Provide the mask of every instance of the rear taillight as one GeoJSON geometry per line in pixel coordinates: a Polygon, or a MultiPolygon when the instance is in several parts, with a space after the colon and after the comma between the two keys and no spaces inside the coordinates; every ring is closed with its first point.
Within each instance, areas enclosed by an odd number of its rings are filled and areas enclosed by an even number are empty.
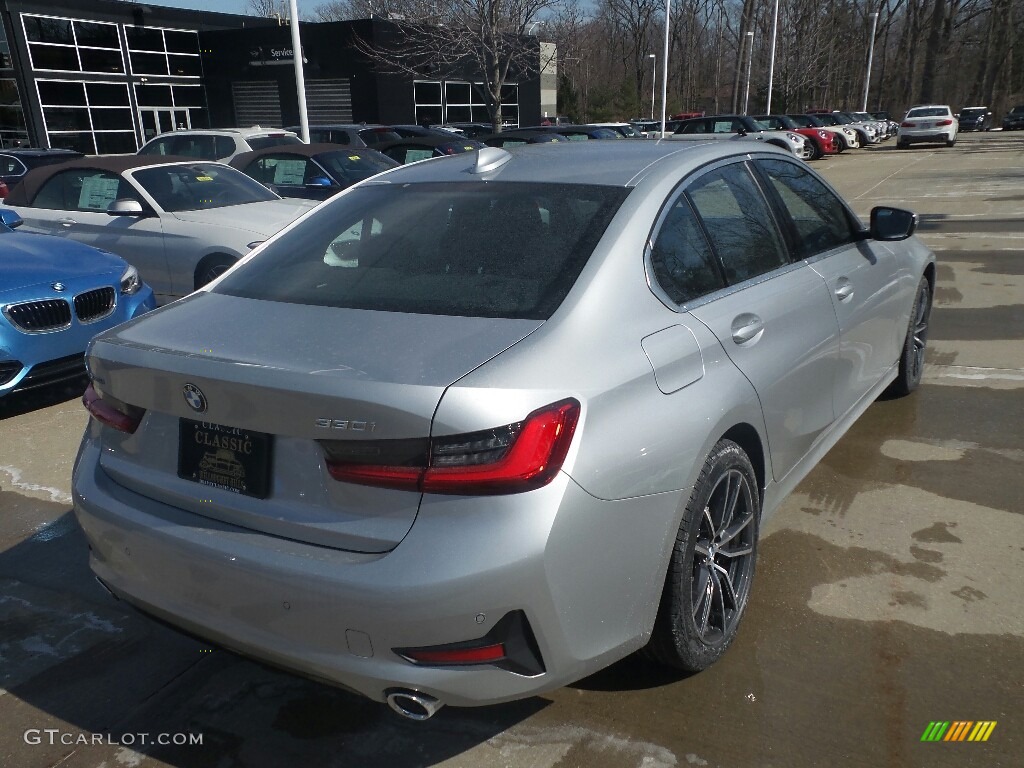
{"type": "Polygon", "coordinates": [[[580,413],[580,405],[576,400],[570,399],[533,411],[524,421],[485,431],[430,439],[346,441],[320,441],[325,451],[327,468],[334,480],[430,493],[471,495],[517,493],[539,488],[549,483],[560,470],[568,451],[580,413]]]}
{"type": "Polygon", "coordinates": [[[900,124],[900,127],[909,128],[915,127],[916,123],[909,121],[905,121],[900,124]]]}
{"type": "Polygon", "coordinates": [[[102,396],[90,383],[83,396],[83,404],[92,416],[102,423],[115,429],[128,434],[133,434],[137,429],[145,413],[144,409],[121,402],[109,396],[102,396]]]}
{"type": "Polygon", "coordinates": [[[937,122],[937,126],[945,126],[952,125],[953,121],[950,119],[946,119],[937,122]]]}

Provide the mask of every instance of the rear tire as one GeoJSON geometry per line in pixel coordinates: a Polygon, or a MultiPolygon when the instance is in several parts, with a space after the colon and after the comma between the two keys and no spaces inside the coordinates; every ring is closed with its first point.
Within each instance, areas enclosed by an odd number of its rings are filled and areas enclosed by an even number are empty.
{"type": "Polygon", "coordinates": [[[902,149],[907,149],[909,145],[907,142],[901,140],[897,140],[897,144],[896,145],[897,149],[904,150],[902,149]]]}
{"type": "Polygon", "coordinates": [[[918,388],[922,379],[928,332],[928,327],[932,302],[931,287],[927,277],[922,277],[919,283],[912,310],[908,329],[900,359],[898,376],[888,388],[887,393],[897,397],[906,396],[918,388]]]}
{"type": "Polygon", "coordinates": [[[748,599],[755,569],[760,507],[757,478],[748,457],[737,444],[729,440],[720,440],[706,460],[686,506],[671,556],[658,614],[652,636],[643,653],[658,663],[689,672],[707,669],[723,654],[734,639],[748,599]]]}
{"type": "Polygon", "coordinates": [[[952,148],[956,143],[956,139],[955,137],[952,139],[945,141],[946,147],[952,148]]]}

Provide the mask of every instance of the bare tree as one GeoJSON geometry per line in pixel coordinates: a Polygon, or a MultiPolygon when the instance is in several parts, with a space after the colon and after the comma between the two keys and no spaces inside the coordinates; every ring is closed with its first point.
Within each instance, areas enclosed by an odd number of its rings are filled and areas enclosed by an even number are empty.
{"type": "Polygon", "coordinates": [[[432,77],[472,69],[482,76],[486,106],[494,130],[500,130],[503,120],[502,109],[504,87],[510,75],[521,76],[538,72],[539,56],[536,39],[527,35],[540,13],[553,7],[559,0],[399,0],[388,4],[387,12],[395,34],[384,34],[371,41],[356,37],[356,47],[373,61],[380,71],[432,77]]]}
{"type": "Polygon", "coordinates": [[[279,0],[248,0],[247,5],[247,9],[253,16],[273,18],[281,12],[281,5],[279,0]]]}

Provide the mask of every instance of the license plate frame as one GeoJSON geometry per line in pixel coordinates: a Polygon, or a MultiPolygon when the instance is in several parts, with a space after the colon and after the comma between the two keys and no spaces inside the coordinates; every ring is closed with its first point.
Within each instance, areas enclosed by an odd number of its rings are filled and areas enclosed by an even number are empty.
{"type": "Polygon", "coordinates": [[[179,423],[178,462],[178,477],[198,484],[264,500],[269,496],[273,435],[240,428],[180,418],[179,423]]]}

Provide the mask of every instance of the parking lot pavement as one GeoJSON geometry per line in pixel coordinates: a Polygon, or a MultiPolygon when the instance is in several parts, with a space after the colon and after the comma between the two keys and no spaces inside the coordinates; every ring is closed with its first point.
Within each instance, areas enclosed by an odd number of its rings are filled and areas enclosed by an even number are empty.
{"type": "Polygon", "coordinates": [[[671,766],[1018,766],[1024,742],[1024,594],[1024,483],[1020,426],[1024,421],[1024,255],[1016,249],[1024,231],[1019,189],[1024,170],[1024,140],[995,133],[965,135],[953,149],[922,147],[900,152],[890,143],[815,164],[866,217],[873,204],[901,205],[922,214],[921,238],[938,252],[939,268],[926,377],[920,390],[910,398],[877,401],[801,485],[764,529],[756,581],[744,626],[726,657],[709,671],[689,678],[669,676],[634,656],[567,688],[518,703],[477,710],[444,709],[426,724],[406,722],[377,704],[249,662],[159,626],[110,598],[88,573],[86,544],[69,511],[70,470],[85,416],[74,399],[31,403],[35,410],[0,405],[0,765],[21,768],[127,766],[372,766],[657,768],[671,766]],[[933,721],[996,721],[985,743],[921,742],[933,721]]]}

